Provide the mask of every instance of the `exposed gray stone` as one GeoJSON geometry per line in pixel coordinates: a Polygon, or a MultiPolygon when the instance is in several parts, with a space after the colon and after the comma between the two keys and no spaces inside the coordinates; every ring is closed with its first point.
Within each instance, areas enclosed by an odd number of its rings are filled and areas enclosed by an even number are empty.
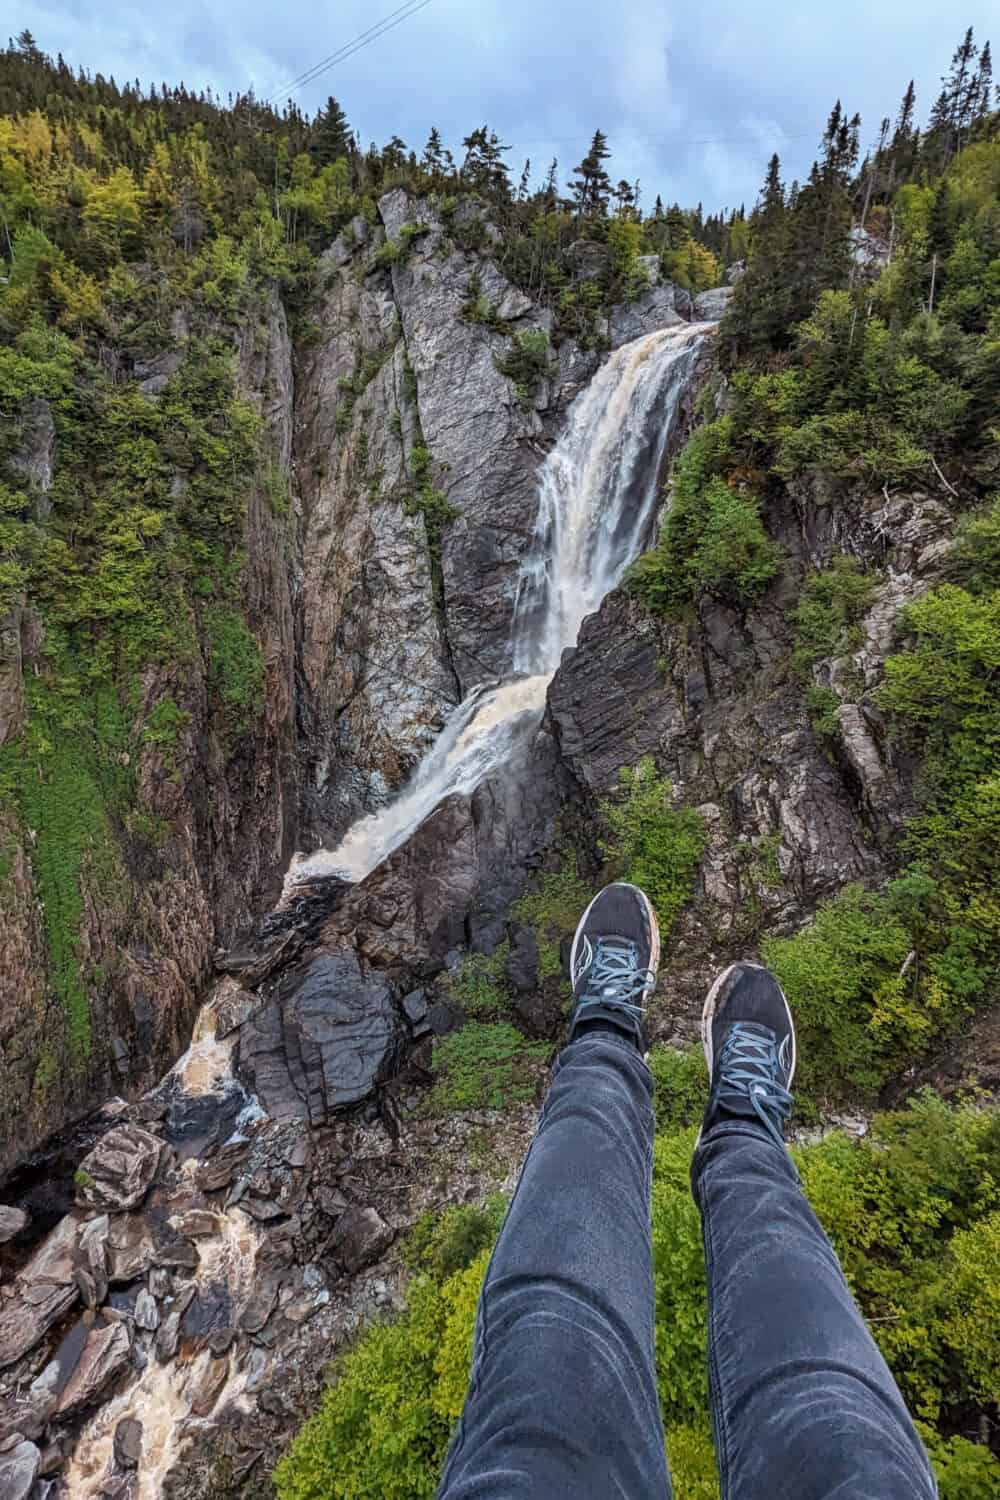
{"type": "Polygon", "coordinates": [[[117,1423],[114,1434],[113,1449],[115,1462],[122,1470],[133,1470],[137,1468],[142,1455],[143,1425],[137,1418],[124,1417],[117,1423]]]}
{"type": "Polygon", "coordinates": [[[0,1306],[0,1368],[13,1363],[42,1339],[47,1331],[78,1299],[79,1292],[74,1275],[76,1245],[80,1227],[78,1215],[70,1214],[61,1221],[32,1256],[16,1280],[11,1297],[0,1306]]]}
{"type": "Polygon", "coordinates": [[[4,1500],[28,1500],[39,1473],[41,1456],[38,1446],[26,1440],[19,1442],[16,1446],[0,1456],[0,1493],[4,1500]]]}
{"type": "Polygon", "coordinates": [[[0,1205],[0,1244],[13,1238],[25,1228],[29,1221],[29,1215],[24,1211],[13,1206],[0,1205]]]}
{"type": "Polygon", "coordinates": [[[675,308],[674,287],[668,283],[645,291],[632,302],[618,306],[612,312],[609,323],[610,344],[613,350],[661,327],[679,324],[683,320],[675,308]]]}
{"type": "Polygon", "coordinates": [[[136,1207],[146,1194],[156,1172],[162,1147],[160,1139],[137,1126],[126,1124],[108,1131],[81,1163],[77,1177],[77,1199],[83,1206],[120,1211],[136,1207]]]}
{"type": "Polygon", "coordinates": [[[330,1244],[331,1252],[347,1275],[353,1274],[378,1259],[394,1240],[395,1233],[374,1208],[349,1208],[338,1219],[330,1244]]]}
{"type": "Polygon", "coordinates": [[[727,310],[734,292],[733,285],[728,285],[700,293],[694,299],[693,307],[695,319],[699,321],[717,321],[722,318],[727,310]]]}
{"type": "Polygon", "coordinates": [[[129,1364],[130,1340],[126,1325],[117,1322],[103,1327],[95,1327],[90,1333],[74,1369],[59,1399],[57,1415],[65,1416],[93,1405],[106,1387],[129,1364]]]}
{"type": "Polygon", "coordinates": [[[306,1118],[321,1125],[331,1113],[366,1098],[390,1064],[400,1045],[400,1025],[387,979],[379,972],[363,973],[355,953],[323,954],[283,986],[287,998],[266,1008],[243,1028],[240,1038],[240,1071],[247,1077],[269,1115],[275,1118],[306,1118]]]}
{"type": "Polygon", "coordinates": [[[159,1312],[156,1301],[146,1288],[142,1288],[137,1295],[134,1311],[134,1319],[137,1327],[147,1331],[153,1332],[158,1328],[160,1320],[159,1312]]]}

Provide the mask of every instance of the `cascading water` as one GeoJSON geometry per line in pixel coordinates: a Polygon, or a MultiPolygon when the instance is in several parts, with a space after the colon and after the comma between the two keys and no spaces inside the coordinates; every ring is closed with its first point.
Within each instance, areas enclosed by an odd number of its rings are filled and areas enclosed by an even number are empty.
{"type": "Polygon", "coordinates": [[[391,805],[354,823],[337,848],[294,860],[286,878],[286,894],[311,877],[334,874],[358,882],[402,844],[446,796],[468,793],[508,760],[515,741],[537,725],[544,707],[546,691],[564,650],[574,644],[584,617],[596,611],[649,539],[657,509],[659,473],[667,446],[676,429],[683,394],[703,339],[715,324],[693,324],[665,328],[617,349],[572,404],[562,436],[542,465],[539,481],[539,509],[533,543],[520,574],[512,631],[513,677],[492,688],[477,688],[457,709],[405,788],[391,805]]]}

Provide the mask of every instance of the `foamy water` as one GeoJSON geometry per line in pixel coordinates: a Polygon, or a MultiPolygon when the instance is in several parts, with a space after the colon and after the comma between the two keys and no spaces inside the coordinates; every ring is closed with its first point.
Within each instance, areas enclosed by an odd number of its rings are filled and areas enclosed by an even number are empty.
{"type": "Polygon", "coordinates": [[[583,620],[597,609],[650,539],[658,507],[661,465],[702,340],[715,324],[673,325],[617,349],[572,403],[563,433],[540,469],[538,514],[533,542],[519,576],[511,640],[514,677],[494,687],[477,688],[460,704],[406,786],[388,806],[354,823],[336,848],[294,858],[285,879],[283,900],[308,879],[333,874],[358,883],[404,842],[448,795],[468,794],[509,759],[514,744],[538,728],[548,685],[566,648],[574,645],[583,620]]]}

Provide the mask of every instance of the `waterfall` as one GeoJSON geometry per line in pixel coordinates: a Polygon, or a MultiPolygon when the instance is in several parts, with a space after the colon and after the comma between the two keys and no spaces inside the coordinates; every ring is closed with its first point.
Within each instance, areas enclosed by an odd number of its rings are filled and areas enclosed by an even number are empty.
{"type": "Polygon", "coordinates": [[[660,468],[679,421],[681,400],[703,339],[715,324],[693,324],[665,328],[627,344],[613,353],[570,407],[562,435],[542,465],[539,478],[539,505],[534,537],[518,581],[511,640],[513,675],[495,687],[478,687],[460,704],[408,783],[390,805],[354,823],[337,848],[294,859],[286,878],[286,895],[304,880],[331,873],[359,882],[406,840],[442,800],[455,793],[470,794],[482,780],[506,762],[517,739],[536,728],[544,708],[547,687],[565,649],[573,645],[584,618],[596,610],[649,540],[657,512],[660,468]]]}

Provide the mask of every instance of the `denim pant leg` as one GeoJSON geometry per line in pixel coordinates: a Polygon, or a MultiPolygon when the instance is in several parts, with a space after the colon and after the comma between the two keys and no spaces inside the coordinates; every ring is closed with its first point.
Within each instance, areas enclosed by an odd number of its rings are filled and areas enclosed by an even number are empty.
{"type": "Polygon", "coordinates": [[[709,1361],[715,1435],[724,1500],[932,1500],[937,1491],[927,1457],[894,1381],[851,1296],[835,1254],[804,1195],[792,1159],[755,1124],[725,1123],[712,1128],[696,1152],[692,1180],[702,1216],[709,1285],[709,1361]]]}
{"type": "Polygon", "coordinates": [[[655,1376],[650,1218],[653,1080],[636,1048],[604,1032],[579,1036],[560,1054],[542,1117],[486,1276],[478,1310],[471,1387],[444,1469],[437,1500],[547,1500],[670,1499],[655,1376]]]}

